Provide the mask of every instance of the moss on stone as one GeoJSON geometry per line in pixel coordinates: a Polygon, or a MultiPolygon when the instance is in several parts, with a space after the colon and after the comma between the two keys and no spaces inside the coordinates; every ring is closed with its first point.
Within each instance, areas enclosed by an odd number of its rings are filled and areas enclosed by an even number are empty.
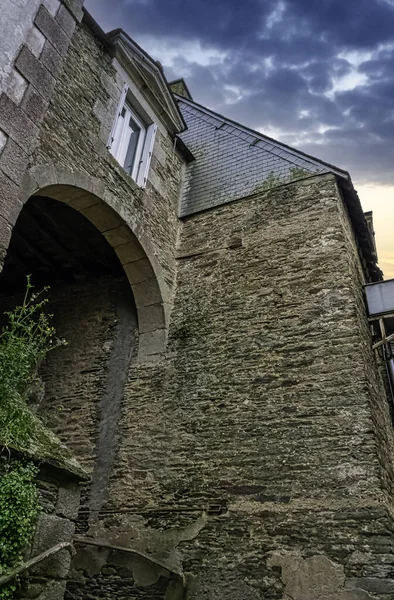
{"type": "Polygon", "coordinates": [[[87,479],[88,475],[78,462],[71,452],[52,431],[45,427],[38,417],[27,408],[24,412],[24,423],[28,428],[23,435],[13,435],[11,439],[5,440],[0,430],[0,445],[12,451],[13,450],[27,457],[36,462],[45,462],[70,473],[80,478],[87,479]]]}

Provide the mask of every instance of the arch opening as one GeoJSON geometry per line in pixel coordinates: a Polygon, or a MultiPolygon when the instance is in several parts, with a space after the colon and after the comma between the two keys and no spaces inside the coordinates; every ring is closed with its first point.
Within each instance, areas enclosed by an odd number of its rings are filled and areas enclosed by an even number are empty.
{"type": "Polygon", "coordinates": [[[46,423],[75,454],[85,468],[92,473],[92,484],[86,491],[83,503],[90,511],[98,512],[106,500],[107,487],[117,447],[121,404],[129,370],[135,361],[163,351],[161,340],[156,334],[165,330],[163,307],[159,287],[148,258],[132,232],[117,213],[91,192],[71,186],[55,185],[38,190],[26,201],[15,223],[0,278],[0,314],[18,304],[26,286],[26,276],[30,274],[35,288],[50,285],[50,310],[54,315],[54,324],[58,335],[68,340],[68,345],[52,352],[40,371],[43,385],[32,400],[34,408],[46,423]]]}

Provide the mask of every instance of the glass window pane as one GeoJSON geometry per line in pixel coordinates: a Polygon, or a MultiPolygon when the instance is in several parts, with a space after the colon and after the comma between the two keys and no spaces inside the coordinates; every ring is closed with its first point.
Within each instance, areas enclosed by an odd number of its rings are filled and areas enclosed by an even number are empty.
{"type": "Polygon", "coordinates": [[[131,133],[129,144],[126,155],[125,162],[124,166],[125,170],[131,173],[134,163],[137,146],[140,133],[140,129],[131,133]]]}

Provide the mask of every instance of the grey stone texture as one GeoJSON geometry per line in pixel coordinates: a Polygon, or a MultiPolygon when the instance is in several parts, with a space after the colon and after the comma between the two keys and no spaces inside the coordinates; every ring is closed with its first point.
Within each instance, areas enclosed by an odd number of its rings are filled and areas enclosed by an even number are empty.
{"type": "Polygon", "coordinates": [[[27,46],[24,46],[21,51],[15,63],[15,66],[20,72],[34,87],[46,100],[50,97],[55,84],[55,80],[51,75],[49,71],[40,60],[37,59],[27,46]]]}
{"type": "Polygon", "coordinates": [[[34,20],[35,25],[52,44],[62,57],[66,54],[69,44],[69,35],[67,35],[59,23],[58,20],[54,19],[44,5],[41,5],[34,20]]]}
{"type": "MultiPolygon", "coordinates": [[[[72,496],[74,505],[79,505],[80,483],[74,476],[64,471],[57,470],[45,463],[41,463],[36,482],[38,490],[41,510],[32,543],[26,558],[32,558],[56,545],[60,542],[71,541],[74,533],[75,525],[73,519],[75,515],[64,515],[57,509],[64,506],[64,490],[67,490],[68,498],[72,496]]],[[[25,598],[36,598],[40,600],[63,600],[67,583],[64,577],[68,575],[71,557],[70,550],[62,550],[56,554],[40,563],[28,572],[28,580],[22,577],[21,588],[18,592],[18,597],[25,598]]]]}
{"type": "Polygon", "coordinates": [[[33,24],[34,17],[42,0],[30,0],[27,2],[24,0],[4,0],[1,5],[0,24],[0,29],[1,33],[0,40],[0,93],[5,89],[5,85],[21,46],[25,41],[33,24]]]}

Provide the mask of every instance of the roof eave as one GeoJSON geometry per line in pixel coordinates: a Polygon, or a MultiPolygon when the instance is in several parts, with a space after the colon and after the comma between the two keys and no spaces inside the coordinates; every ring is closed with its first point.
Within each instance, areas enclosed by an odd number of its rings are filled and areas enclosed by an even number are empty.
{"type": "Polygon", "coordinates": [[[383,278],[383,274],[377,263],[377,255],[374,244],[357,191],[354,188],[350,176],[347,180],[341,178],[337,178],[338,184],[343,196],[359,247],[361,260],[365,276],[367,283],[381,281],[383,278]]]}

